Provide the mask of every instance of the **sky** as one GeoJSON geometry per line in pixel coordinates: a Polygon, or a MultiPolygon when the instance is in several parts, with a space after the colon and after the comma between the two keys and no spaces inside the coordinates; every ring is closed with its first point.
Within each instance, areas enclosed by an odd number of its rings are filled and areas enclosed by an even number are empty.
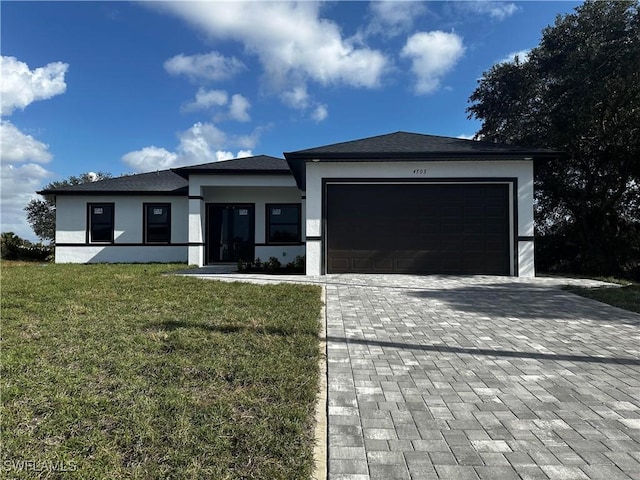
{"type": "Polygon", "coordinates": [[[527,51],[539,44],[543,28],[554,23],[556,15],[570,13],[582,2],[561,1],[525,2],[463,1],[419,2],[390,1],[368,2],[21,2],[3,1],[0,7],[1,37],[1,187],[0,230],[36,240],[25,218],[24,206],[48,183],[86,172],[108,172],[115,176],[260,154],[282,157],[282,153],[398,131],[471,138],[481,125],[467,118],[468,99],[485,71],[500,61],[525,60],[527,51]]]}

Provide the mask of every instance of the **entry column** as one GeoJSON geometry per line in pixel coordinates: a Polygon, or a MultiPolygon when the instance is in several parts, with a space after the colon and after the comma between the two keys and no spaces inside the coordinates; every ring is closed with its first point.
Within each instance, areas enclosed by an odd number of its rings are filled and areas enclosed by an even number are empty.
{"type": "Polygon", "coordinates": [[[201,192],[201,188],[198,188],[198,195],[189,195],[189,215],[188,258],[189,264],[200,267],[204,266],[204,209],[204,200],[201,192]]]}

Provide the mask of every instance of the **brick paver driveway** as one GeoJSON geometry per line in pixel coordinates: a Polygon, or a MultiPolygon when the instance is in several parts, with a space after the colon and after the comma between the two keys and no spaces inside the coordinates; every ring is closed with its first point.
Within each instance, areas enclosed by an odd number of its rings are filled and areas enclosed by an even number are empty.
{"type": "Polygon", "coordinates": [[[327,320],[329,401],[329,479],[494,479],[640,479],[640,316],[559,290],[556,280],[491,277],[335,276],[324,277],[327,295],[327,320]]]}

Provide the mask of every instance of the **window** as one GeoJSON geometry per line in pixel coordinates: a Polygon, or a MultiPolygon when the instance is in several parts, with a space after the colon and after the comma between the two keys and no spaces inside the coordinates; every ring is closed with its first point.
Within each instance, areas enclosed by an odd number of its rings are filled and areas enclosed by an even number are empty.
{"type": "Polygon", "coordinates": [[[113,202],[108,204],[88,204],[89,214],[89,243],[113,243],[114,239],[114,206],[113,202]]]}
{"type": "Polygon", "coordinates": [[[171,217],[170,213],[171,209],[171,204],[144,204],[144,220],[145,224],[144,237],[144,243],[170,243],[171,229],[171,217]]]}
{"type": "Polygon", "coordinates": [[[301,240],[301,208],[300,204],[272,204],[267,206],[267,243],[299,243],[301,240]]]}

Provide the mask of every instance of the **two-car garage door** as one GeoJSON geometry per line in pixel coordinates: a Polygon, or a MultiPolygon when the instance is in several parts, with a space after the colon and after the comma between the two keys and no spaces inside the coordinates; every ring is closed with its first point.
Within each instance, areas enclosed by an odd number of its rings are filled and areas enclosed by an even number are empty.
{"type": "Polygon", "coordinates": [[[366,273],[431,273],[454,274],[510,274],[509,187],[508,183],[327,183],[325,192],[326,246],[327,273],[361,272],[366,273]]]}

